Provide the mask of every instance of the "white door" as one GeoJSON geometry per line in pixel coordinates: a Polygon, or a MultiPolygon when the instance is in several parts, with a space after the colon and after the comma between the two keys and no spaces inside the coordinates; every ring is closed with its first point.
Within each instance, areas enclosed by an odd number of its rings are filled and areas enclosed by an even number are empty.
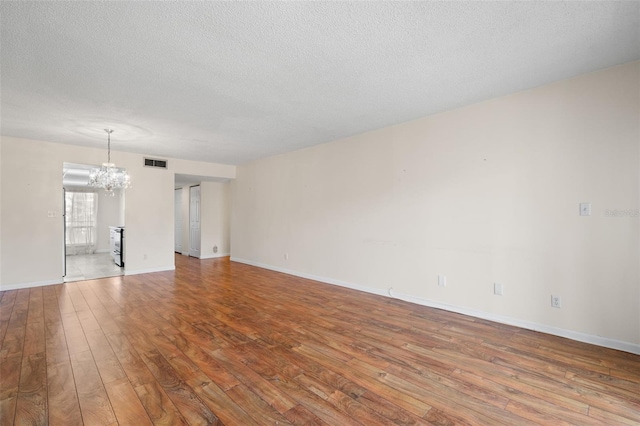
{"type": "Polygon", "coordinates": [[[175,201],[174,216],[175,220],[174,231],[174,239],[175,237],[174,246],[174,252],[182,253],[182,195],[182,189],[175,189],[175,201]]]}
{"type": "Polygon", "coordinates": [[[200,257],[200,240],[201,236],[200,221],[200,186],[190,187],[190,224],[189,247],[189,255],[195,257],[200,257]]]}

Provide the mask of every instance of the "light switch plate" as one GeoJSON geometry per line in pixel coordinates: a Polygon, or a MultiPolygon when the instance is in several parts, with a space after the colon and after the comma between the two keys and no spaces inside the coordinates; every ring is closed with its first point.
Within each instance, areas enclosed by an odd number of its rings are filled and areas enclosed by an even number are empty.
{"type": "Polygon", "coordinates": [[[580,216],[590,216],[591,214],[591,203],[580,203],[580,216]]]}
{"type": "Polygon", "coordinates": [[[500,283],[496,283],[498,282],[494,283],[494,294],[497,295],[503,295],[503,285],[500,283]]]}

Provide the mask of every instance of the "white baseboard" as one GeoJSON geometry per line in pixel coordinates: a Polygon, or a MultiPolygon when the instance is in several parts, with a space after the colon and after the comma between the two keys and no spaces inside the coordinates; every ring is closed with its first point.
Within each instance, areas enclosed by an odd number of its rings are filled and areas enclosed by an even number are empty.
{"type": "Polygon", "coordinates": [[[172,266],[168,266],[156,268],[150,268],[131,270],[127,270],[125,266],[125,272],[124,274],[125,276],[142,274],[158,272],[162,272],[175,270],[175,265],[170,265],[172,266]]]}
{"type": "Polygon", "coordinates": [[[514,326],[566,338],[573,340],[628,352],[640,355],[640,345],[603,337],[560,328],[514,318],[475,310],[470,308],[456,306],[395,292],[391,290],[389,292],[391,297],[425,306],[441,309],[487,320],[514,326]]]}
{"type": "Polygon", "coordinates": [[[0,286],[0,291],[16,290],[21,289],[44,286],[59,284],[63,284],[63,279],[61,278],[58,280],[48,280],[36,282],[21,283],[4,285],[0,286]]]}
{"type": "Polygon", "coordinates": [[[206,259],[210,259],[217,258],[226,257],[230,256],[230,253],[223,253],[219,254],[215,254],[210,256],[201,256],[200,259],[202,260],[206,259]]]}
{"type": "MultiPolygon", "coordinates": [[[[0,291],[14,290],[21,289],[44,286],[50,285],[61,284],[65,282],[62,278],[58,280],[48,280],[44,281],[23,283],[4,285],[0,285],[0,291]]],[[[163,267],[133,270],[125,270],[125,275],[134,275],[147,273],[160,272],[175,270],[175,265],[163,267]]]]}
{"type": "Polygon", "coordinates": [[[337,280],[264,264],[231,256],[230,261],[242,263],[291,275],[374,294],[394,298],[421,305],[458,313],[482,319],[567,338],[577,341],[628,352],[640,355],[640,344],[636,344],[560,328],[477,310],[469,308],[446,304],[439,302],[410,295],[396,292],[391,289],[387,291],[337,280]]]}
{"type": "Polygon", "coordinates": [[[108,249],[99,249],[101,250],[97,250],[93,253],[99,254],[97,253],[109,253],[112,251],[108,249]]]}
{"type": "Polygon", "coordinates": [[[364,286],[358,285],[344,281],[318,276],[311,274],[296,271],[284,268],[277,267],[231,256],[230,260],[236,262],[271,270],[312,280],[348,288],[378,295],[384,296],[388,296],[388,293],[382,290],[364,286]]]}

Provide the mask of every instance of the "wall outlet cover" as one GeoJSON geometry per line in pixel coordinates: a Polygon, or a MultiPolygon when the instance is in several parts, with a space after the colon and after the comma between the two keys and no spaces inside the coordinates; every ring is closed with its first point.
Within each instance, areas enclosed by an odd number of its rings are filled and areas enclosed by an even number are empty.
{"type": "Polygon", "coordinates": [[[442,287],[446,287],[446,275],[440,274],[438,276],[438,286],[442,287]]]}

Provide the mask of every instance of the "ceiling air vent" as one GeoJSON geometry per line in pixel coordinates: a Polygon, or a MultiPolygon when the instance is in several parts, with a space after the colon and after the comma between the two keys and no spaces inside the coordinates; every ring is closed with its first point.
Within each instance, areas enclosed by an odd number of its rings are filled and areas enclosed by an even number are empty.
{"type": "Polygon", "coordinates": [[[144,158],[144,166],[149,167],[161,168],[166,169],[168,168],[168,164],[167,160],[163,160],[147,158],[144,158]]]}

